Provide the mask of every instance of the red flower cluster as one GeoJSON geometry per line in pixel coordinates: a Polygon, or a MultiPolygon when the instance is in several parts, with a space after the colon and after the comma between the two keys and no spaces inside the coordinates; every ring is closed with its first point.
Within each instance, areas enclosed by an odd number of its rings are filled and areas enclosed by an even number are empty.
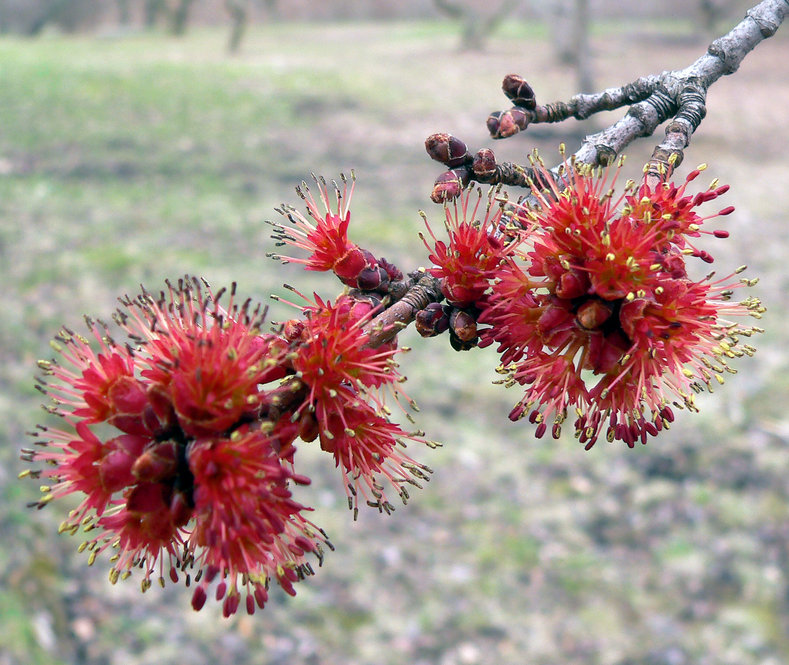
{"type": "MultiPolygon", "coordinates": [[[[588,450],[603,432],[609,441],[644,442],[674,420],[671,405],[696,410],[693,393],[722,380],[730,358],[752,354],[754,349],[741,341],[762,329],[731,322],[729,317],[760,316],[764,309],[755,297],[732,302],[733,288],[756,282],[732,278],[693,280],[687,275],[685,258],[692,255],[710,263],[713,257],[691,244],[706,220],[734,211],[728,207],[709,217],[700,217],[695,208],[728,190],[713,183],[708,190],[690,196],[685,188],[704,168],[692,172],[680,187],[665,182],[656,188],[630,183],[617,201],[604,173],[581,164],[565,164],[558,181],[538,163],[533,191],[537,205],[511,207],[512,220],[502,233],[502,211],[487,215],[482,223],[467,220],[468,193],[463,196],[462,215],[448,208],[449,248],[438,240],[430,257],[436,265],[430,272],[441,278],[447,298],[457,306],[466,307],[470,298],[480,314],[477,320],[490,326],[481,332],[480,346],[497,344],[505,383],[525,385],[525,394],[510,414],[512,421],[528,416],[540,438],[549,428],[556,438],[569,414],[575,414],[575,434],[588,450]],[[508,237],[513,222],[521,227],[514,242],[508,237]]],[[[727,237],[726,231],[712,231],[715,237],[727,237]]]]}
{"type": "Polygon", "coordinates": [[[262,333],[263,312],[248,301],[238,306],[233,287],[227,309],[196,280],[186,278],[157,297],[145,291],[135,299],[125,298],[115,318],[129,341],[117,344],[106,325],[87,320],[95,343],[65,328],[53,343],[63,360],[40,362],[46,378],[38,387],[55,401],[49,410],[65,419],[65,428],[39,427],[35,449],[24,451],[25,459],[45,466],[24,474],[48,480],[39,507],[57,498],[76,493],[82,500],[61,526],[61,531],[90,533],[80,548],[90,550],[90,564],[103,550],[114,550],[110,578],[113,583],[140,567],[144,592],[155,577],[194,584],[193,608],[202,608],[212,582],[226,617],[234,613],[244,598],[249,614],[266,602],[269,579],[274,578],[289,593],[295,593],[293,583],[313,571],[305,556],[312,552],[321,562],[327,535],[304,516],[309,509],[293,499],[292,488],[310,481],[294,471],[295,440],[321,438],[321,446],[332,453],[354,495],[359,482],[369,503],[390,511],[378,477],[388,478],[406,499],[405,483],[417,485],[427,469],[402,453],[403,440],[423,440],[404,432],[384,415],[383,390],[401,380],[393,360],[397,347],[366,349],[362,326],[372,306],[346,298],[305,308],[306,318],[290,322],[277,333],[262,333]]]}
{"type": "Polygon", "coordinates": [[[390,282],[402,279],[403,275],[398,269],[383,258],[377,259],[372,253],[350,241],[348,237],[350,214],[349,208],[355,182],[352,176],[350,188],[347,178],[342,175],[343,190],[335,185],[336,211],[333,212],[327,185],[324,179],[316,179],[323,210],[319,207],[305,183],[295,190],[307,204],[307,214],[311,221],[291,206],[283,205],[278,211],[291,222],[292,227],[287,227],[280,223],[274,223],[275,232],[273,236],[278,246],[289,245],[309,252],[309,258],[293,258],[271,253],[270,257],[281,260],[285,264],[292,262],[303,264],[307,270],[320,271],[332,271],[346,285],[368,291],[378,290],[385,292],[390,282]]]}

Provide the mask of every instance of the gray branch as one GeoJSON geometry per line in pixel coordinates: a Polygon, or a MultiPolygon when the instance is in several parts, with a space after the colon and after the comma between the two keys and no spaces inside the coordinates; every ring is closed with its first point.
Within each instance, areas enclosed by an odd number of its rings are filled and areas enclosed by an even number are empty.
{"type": "MultiPolygon", "coordinates": [[[[493,138],[507,138],[535,123],[560,122],[570,118],[585,119],[598,112],[629,106],[628,114],[608,128],[586,137],[576,154],[578,160],[587,163],[605,165],[610,163],[635,139],[652,135],[662,123],[672,118],[666,129],[665,139],[655,148],[650,168],[663,173],[680,163],[691,136],[706,114],[705,100],[708,88],[722,76],[735,72],[746,55],[763,40],[773,36],[789,12],[789,0],[764,0],[747,12],[745,18],[727,34],[713,41],[708,48],[707,52],[686,68],[643,77],[618,88],[611,88],[596,94],[579,94],[566,101],[524,108],[517,105],[509,110],[492,114],[488,121],[493,138]]],[[[514,78],[521,78],[510,74],[510,87],[514,78]]]]}

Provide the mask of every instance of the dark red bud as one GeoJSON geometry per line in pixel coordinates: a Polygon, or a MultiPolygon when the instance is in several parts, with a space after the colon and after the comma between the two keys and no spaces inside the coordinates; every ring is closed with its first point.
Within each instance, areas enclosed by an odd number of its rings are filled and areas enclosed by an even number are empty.
{"type": "Polygon", "coordinates": [[[607,304],[600,300],[590,300],[580,306],[575,317],[581,327],[587,330],[593,330],[599,327],[609,319],[612,313],[611,309],[607,304]]]}
{"type": "Polygon", "coordinates": [[[282,333],[285,339],[290,342],[301,341],[305,326],[304,320],[292,319],[287,321],[283,324],[282,333]]]}
{"type": "Polygon", "coordinates": [[[428,154],[431,158],[450,167],[454,167],[462,165],[467,159],[468,155],[467,147],[465,143],[459,139],[447,133],[437,133],[428,137],[425,142],[425,147],[428,154]]]}
{"type": "Polygon", "coordinates": [[[365,267],[358,275],[356,279],[356,284],[358,288],[364,291],[376,290],[381,284],[381,271],[386,277],[386,272],[378,267],[365,267]]]}
{"type": "Polygon", "coordinates": [[[513,103],[516,106],[528,109],[533,109],[536,105],[535,95],[533,90],[523,77],[516,74],[509,74],[503,79],[502,89],[504,93],[513,103]]]}
{"type": "Polygon", "coordinates": [[[714,237],[719,238],[728,238],[729,236],[729,232],[725,230],[715,230],[713,233],[714,237]]]}
{"type": "Polygon", "coordinates": [[[160,424],[161,430],[166,430],[175,422],[176,416],[168,390],[163,386],[157,384],[149,385],[147,392],[147,397],[156,418],[160,424]]]}
{"type": "Polygon", "coordinates": [[[175,441],[165,441],[154,444],[142,453],[135,461],[131,469],[132,474],[141,482],[156,482],[170,478],[174,475],[177,469],[177,445],[175,441]]]}
{"type": "Polygon", "coordinates": [[[98,472],[102,487],[108,491],[113,492],[134,484],[136,480],[132,471],[135,461],[142,452],[148,440],[144,437],[132,435],[123,435],[109,440],[105,444],[105,451],[101,460],[98,465],[98,472]]]}
{"type": "Polygon", "coordinates": [[[468,171],[464,168],[459,168],[442,173],[436,180],[430,196],[431,200],[436,203],[441,203],[453,200],[459,196],[470,180],[468,171]]]}
{"type": "Polygon", "coordinates": [[[126,500],[126,510],[135,513],[155,513],[167,507],[164,501],[164,492],[167,488],[163,485],[158,483],[141,483],[133,487],[126,500]]]}
{"type": "Polygon", "coordinates": [[[501,111],[491,112],[486,122],[488,131],[492,137],[497,137],[499,130],[499,119],[501,115],[501,111]]]}
{"type": "Polygon", "coordinates": [[[498,130],[493,138],[506,138],[512,136],[525,129],[529,123],[529,118],[525,112],[517,108],[513,108],[502,113],[498,120],[498,130]]]}
{"type": "Polygon", "coordinates": [[[445,331],[449,328],[449,318],[445,312],[443,306],[439,303],[430,303],[427,307],[417,312],[415,320],[415,326],[418,333],[424,337],[430,337],[435,336],[445,331]]]}
{"type": "Polygon", "coordinates": [[[171,498],[169,510],[172,522],[177,527],[182,526],[188,523],[192,516],[192,509],[189,504],[187,496],[182,491],[175,491],[171,498]]]}
{"type": "Polygon", "coordinates": [[[568,299],[576,298],[585,295],[588,291],[590,284],[588,276],[583,272],[577,270],[571,269],[560,276],[558,283],[555,289],[555,294],[561,298],[568,299]]]}
{"type": "Polygon", "coordinates": [[[462,342],[472,342],[477,336],[477,326],[476,321],[472,315],[463,310],[455,309],[450,316],[449,321],[449,325],[456,337],[462,342]]]}
{"type": "Polygon", "coordinates": [[[485,148],[477,152],[473,159],[472,168],[475,175],[481,179],[486,179],[494,177],[497,171],[497,166],[495,156],[491,149],[485,148]]]}
{"type": "Polygon", "coordinates": [[[298,435],[304,442],[311,442],[315,440],[320,433],[320,429],[319,424],[314,414],[305,409],[299,419],[299,428],[298,435]]]}

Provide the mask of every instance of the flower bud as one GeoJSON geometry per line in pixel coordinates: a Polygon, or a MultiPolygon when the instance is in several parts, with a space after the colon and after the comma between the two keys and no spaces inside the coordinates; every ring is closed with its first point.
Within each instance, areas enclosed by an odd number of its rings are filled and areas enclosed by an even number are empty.
{"type": "Polygon", "coordinates": [[[485,148],[477,152],[473,159],[472,170],[477,177],[484,180],[491,179],[496,175],[497,169],[495,155],[491,149],[485,148]]]}
{"type": "Polygon", "coordinates": [[[468,159],[468,153],[466,144],[458,138],[446,133],[437,133],[428,137],[425,142],[425,147],[428,154],[431,158],[450,167],[454,167],[462,165],[468,159]]]}
{"type": "Polygon", "coordinates": [[[498,119],[498,130],[493,136],[496,138],[507,138],[514,135],[523,130],[529,125],[529,117],[524,111],[518,108],[512,108],[502,113],[498,119]]]}
{"type": "Polygon", "coordinates": [[[113,492],[134,484],[136,480],[133,474],[133,466],[138,458],[147,442],[147,438],[133,435],[122,435],[109,440],[104,445],[104,452],[98,466],[98,472],[102,487],[109,492],[113,492]]]}
{"type": "Polygon", "coordinates": [[[445,311],[443,306],[439,303],[430,303],[427,307],[417,312],[415,320],[415,326],[418,333],[423,337],[431,337],[440,334],[449,328],[449,318],[445,311]]]}
{"type": "Polygon", "coordinates": [[[501,115],[501,111],[495,111],[490,114],[486,122],[487,128],[489,132],[492,137],[497,137],[499,130],[499,119],[501,115]]]}
{"type": "Polygon", "coordinates": [[[464,168],[459,168],[442,173],[436,180],[430,196],[431,200],[436,203],[441,203],[452,200],[458,197],[470,180],[468,171],[464,168]]]}
{"type": "Polygon", "coordinates": [[[580,326],[587,330],[593,330],[598,328],[610,318],[612,313],[611,309],[603,300],[593,299],[582,304],[579,308],[576,314],[576,318],[580,326]]]}
{"type": "Polygon", "coordinates": [[[389,281],[389,277],[385,269],[381,267],[365,267],[359,274],[356,280],[356,284],[359,289],[365,291],[369,291],[385,289],[388,285],[389,281]]]}
{"type": "Polygon", "coordinates": [[[503,79],[502,89],[505,95],[512,101],[515,106],[521,107],[527,109],[534,109],[536,105],[535,95],[533,90],[529,84],[520,76],[516,74],[509,74],[503,79]]]}
{"type": "Polygon", "coordinates": [[[170,478],[175,474],[178,465],[177,456],[177,445],[175,441],[165,441],[156,443],[143,452],[136,460],[131,468],[131,472],[137,480],[144,482],[156,482],[170,478]]]}
{"type": "Polygon", "coordinates": [[[451,314],[449,320],[450,327],[455,336],[462,342],[473,342],[477,336],[477,326],[476,321],[471,314],[464,310],[454,309],[451,314]]]}

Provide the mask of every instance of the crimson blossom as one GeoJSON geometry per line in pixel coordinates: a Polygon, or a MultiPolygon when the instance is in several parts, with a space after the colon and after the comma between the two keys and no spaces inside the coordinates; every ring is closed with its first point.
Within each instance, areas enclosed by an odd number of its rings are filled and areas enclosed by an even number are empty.
{"type": "Polygon", "coordinates": [[[324,547],[332,548],[324,532],[306,517],[310,509],[295,500],[293,490],[311,480],[295,471],[296,438],[308,442],[317,439],[339,466],[354,517],[359,496],[384,513],[393,510],[382,482],[390,483],[404,502],[409,498],[407,485],[419,487],[431,470],[403,452],[407,441],[429,444],[418,432],[407,432],[391,420],[386,397],[407,401],[394,357],[400,351],[395,340],[373,349],[365,325],[379,306],[373,301],[341,296],[333,302],[318,299],[300,307],[301,315],[268,333],[262,330],[265,312],[249,300],[238,305],[234,285],[226,307],[219,306],[225,290],[215,295],[196,279],[187,277],[157,296],[145,291],[136,298],[123,298],[114,320],[128,340],[117,343],[106,324],[87,319],[93,341],[64,328],[52,344],[62,359],[41,362],[40,390],[54,401],[47,409],[64,420],[63,427],[38,426],[35,448],[23,451],[24,460],[44,466],[22,474],[45,480],[37,507],[73,494],[80,501],[61,525],[60,532],[89,533],[79,550],[89,550],[90,565],[104,550],[112,550],[110,579],[113,584],[139,567],[143,592],[157,579],[163,587],[166,579],[195,586],[191,605],[201,610],[211,591],[228,617],[243,603],[250,614],[265,604],[272,578],[288,593],[295,594],[294,583],[314,572],[307,558],[311,553],[322,563],[324,547]]]}
{"type": "Polygon", "coordinates": [[[608,441],[621,440],[631,447],[639,440],[644,443],[675,419],[672,407],[697,410],[694,394],[723,382],[723,373],[734,373],[728,360],[755,352],[743,339],[763,330],[740,322],[744,315],[760,318],[765,308],[753,296],[733,301],[734,292],[757,281],[737,278],[745,266],[726,277],[695,280],[688,275],[686,258],[691,255],[711,264],[713,256],[692,244],[703,232],[724,239],[728,232],[701,230],[705,221],[732,213],[731,206],[702,218],[696,208],[722,195],[729,188],[713,182],[708,189],[691,196],[686,188],[706,167],[694,170],[680,187],[666,181],[657,185],[628,183],[622,195],[614,197],[616,174],[567,161],[555,177],[536,159],[532,201],[506,206],[482,220],[467,219],[468,199],[474,195],[467,190],[459,207],[447,208],[450,252],[442,241],[434,241],[431,273],[441,278],[443,291],[455,306],[467,306],[466,298],[454,296],[461,284],[472,297],[478,322],[489,326],[480,331],[480,346],[496,345],[502,361],[499,370],[506,385],[522,385],[526,392],[510,413],[511,420],[530,419],[539,438],[549,430],[556,439],[568,417],[574,417],[575,436],[589,449],[603,433],[608,441]],[[511,239],[513,224],[521,227],[511,239]]]}
{"type": "Polygon", "coordinates": [[[48,481],[38,507],[73,493],[82,500],[62,524],[60,531],[88,533],[79,550],[90,550],[89,564],[104,550],[112,551],[110,581],[128,577],[134,568],[142,570],[141,590],[149,588],[152,579],[177,581],[183,575],[187,585],[196,584],[192,605],[199,610],[207,596],[207,586],[216,580],[215,595],[227,617],[236,611],[244,594],[248,613],[264,604],[271,577],[292,594],[294,582],[312,571],[306,555],[313,552],[320,560],[327,536],[305,517],[309,509],[292,498],[292,487],[310,482],[292,468],[296,430],[288,423],[265,426],[258,416],[269,394],[259,387],[286,374],[288,344],[273,333],[262,333],[263,312],[248,301],[238,306],[233,288],[226,310],[218,304],[224,293],[212,295],[196,280],[184,279],[157,297],[146,291],[135,299],[125,298],[115,318],[129,340],[117,343],[106,325],[88,319],[88,326],[97,344],[65,328],[52,344],[62,359],[39,363],[45,375],[38,387],[55,402],[49,409],[65,421],[64,428],[39,427],[35,448],[24,452],[25,458],[44,467],[25,474],[48,481]]]}

